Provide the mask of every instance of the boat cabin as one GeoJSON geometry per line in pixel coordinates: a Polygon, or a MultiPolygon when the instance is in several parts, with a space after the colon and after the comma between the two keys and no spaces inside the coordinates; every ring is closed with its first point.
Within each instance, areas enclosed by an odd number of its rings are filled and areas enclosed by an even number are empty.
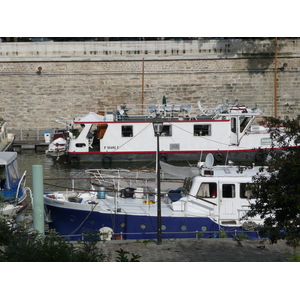
{"type": "Polygon", "coordinates": [[[129,109],[124,106],[120,107],[114,112],[98,113],[91,112],[85,116],[74,119],[74,124],[80,125],[81,129],[78,137],[71,136],[67,152],[69,157],[80,160],[93,160],[91,157],[105,161],[105,158],[116,161],[137,160],[154,160],[156,149],[156,138],[152,125],[153,118],[158,115],[163,119],[163,131],[160,137],[161,158],[165,160],[198,160],[200,152],[221,154],[221,161],[229,152],[241,154],[245,160],[250,157],[249,152],[263,148],[271,147],[272,141],[266,128],[253,124],[256,117],[261,114],[259,110],[233,106],[226,110],[220,107],[210,114],[200,112],[193,114],[190,106],[182,105],[158,105],[148,108],[147,115],[128,114],[129,109]]]}
{"type": "Polygon", "coordinates": [[[0,152],[0,196],[4,201],[14,202],[18,199],[22,197],[23,190],[19,188],[21,179],[19,175],[18,169],[17,158],[17,152],[0,152]]]}
{"type": "Polygon", "coordinates": [[[172,202],[173,211],[184,212],[197,215],[209,215],[210,217],[221,225],[229,224],[236,225],[242,224],[244,220],[242,219],[249,210],[249,203],[255,199],[252,199],[251,185],[253,184],[252,177],[256,174],[266,174],[261,172],[260,167],[254,167],[244,168],[242,172],[239,167],[233,166],[217,166],[210,168],[202,168],[200,171],[200,175],[196,176],[192,179],[188,178],[185,181],[185,185],[182,190],[183,197],[182,197],[177,201],[172,202]]]}

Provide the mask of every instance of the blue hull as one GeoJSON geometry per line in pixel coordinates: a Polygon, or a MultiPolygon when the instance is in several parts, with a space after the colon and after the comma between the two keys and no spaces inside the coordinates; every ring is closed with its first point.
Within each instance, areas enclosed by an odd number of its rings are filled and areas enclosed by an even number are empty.
{"type": "MultiPolygon", "coordinates": [[[[111,227],[114,233],[113,239],[157,239],[157,218],[144,215],[129,215],[118,213],[113,214],[109,213],[90,212],[81,210],[69,209],[61,207],[57,207],[46,204],[46,211],[51,211],[51,219],[53,221],[49,223],[49,229],[55,229],[57,233],[71,240],[76,240],[81,239],[83,235],[90,231],[98,231],[103,227],[111,227]]],[[[240,233],[244,233],[250,238],[259,238],[257,232],[246,232],[240,227],[220,226],[209,218],[203,217],[162,217],[162,239],[187,238],[195,238],[199,237],[208,238],[216,238],[221,229],[227,232],[227,237],[231,237],[240,233]]]]}

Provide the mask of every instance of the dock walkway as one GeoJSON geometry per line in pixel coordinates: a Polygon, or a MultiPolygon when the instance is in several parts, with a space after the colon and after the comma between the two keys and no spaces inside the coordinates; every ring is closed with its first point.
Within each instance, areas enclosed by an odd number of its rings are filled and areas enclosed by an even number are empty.
{"type": "Polygon", "coordinates": [[[43,152],[48,149],[49,145],[49,143],[45,143],[45,141],[39,140],[26,140],[20,141],[16,140],[15,142],[14,140],[12,147],[15,150],[13,151],[19,152],[23,150],[33,150],[37,152],[41,151],[42,152],[43,152]]]}

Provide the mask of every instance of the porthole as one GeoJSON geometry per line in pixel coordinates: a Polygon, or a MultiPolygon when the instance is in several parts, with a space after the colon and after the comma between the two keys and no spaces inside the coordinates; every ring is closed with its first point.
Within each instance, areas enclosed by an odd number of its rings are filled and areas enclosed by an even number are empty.
{"type": "Polygon", "coordinates": [[[146,225],[145,224],[141,224],[140,227],[142,229],[146,229],[146,225]]]}
{"type": "Polygon", "coordinates": [[[207,231],[207,227],[206,226],[202,226],[201,229],[202,233],[203,232],[207,231]]]}
{"type": "Polygon", "coordinates": [[[126,226],[125,222],[121,222],[123,223],[120,223],[120,227],[124,228],[126,226]]]}
{"type": "Polygon", "coordinates": [[[70,222],[72,222],[72,223],[76,221],[76,220],[75,216],[71,215],[70,218],[70,222]]]}
{"type": "Polygon", "coordinates": [[[86,147],[86,144],[84,143],[77,143],[74,145],[78,148],[86,147]]]}
{"type": "Polygon", "coordinates": [[[186,231],[187,229],[188,228],[184,225],[182,225],[181,228],[182,231],[186,231]]]}
{"type": "Polygon", "coordinates": [[[95,220],[93,219],[91,219],[90,222],[91,225],[94,225],[95,224],[95,220]]]}
{"type": "Polygon", "coordinates": [[[166,230],[167,226],[166,228],[166,225],[162,225],[161,228],[163,231],[166,230]]]}

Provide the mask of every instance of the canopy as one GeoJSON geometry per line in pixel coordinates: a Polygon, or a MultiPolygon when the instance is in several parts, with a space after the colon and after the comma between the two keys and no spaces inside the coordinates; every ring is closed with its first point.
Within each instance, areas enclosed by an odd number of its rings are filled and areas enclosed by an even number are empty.
{"type": "Polygon", "coordinates": [[[188,167],[180,166],[176,166],[168,164],[162,161],[160,161],[160,166],[163,172],[174,176],[182,178],[189,177],[193,177],[199,175],[199,168],[197,167],[192,167],[186,166],[188,167]]]}
{"type": "MultiPolygon", "coordinates": [[[[20,179],[19,177],[17,161],[17,153],[15,152],[0,152],[0,167],[1,165],[5,167],[6,175],[6,188],[9,189],[13,189],[17,187],[20,179]]],[[[2,177],[1,180],[3,179],[2,177]]]]}
{"type": "Polygon", "coordinates": [[[0,165],[7,165],[13,161],[17,158],[17,153],[15,152],[0,152],[0,165]]]}
{"type": "Polygon", "coordinates": [[[96,114],[97,113],[91,112],[85,116],[79,117],[74,119],[74,123],[99,123],[104,121],[105,120],[104,116],[96,114]]]}

